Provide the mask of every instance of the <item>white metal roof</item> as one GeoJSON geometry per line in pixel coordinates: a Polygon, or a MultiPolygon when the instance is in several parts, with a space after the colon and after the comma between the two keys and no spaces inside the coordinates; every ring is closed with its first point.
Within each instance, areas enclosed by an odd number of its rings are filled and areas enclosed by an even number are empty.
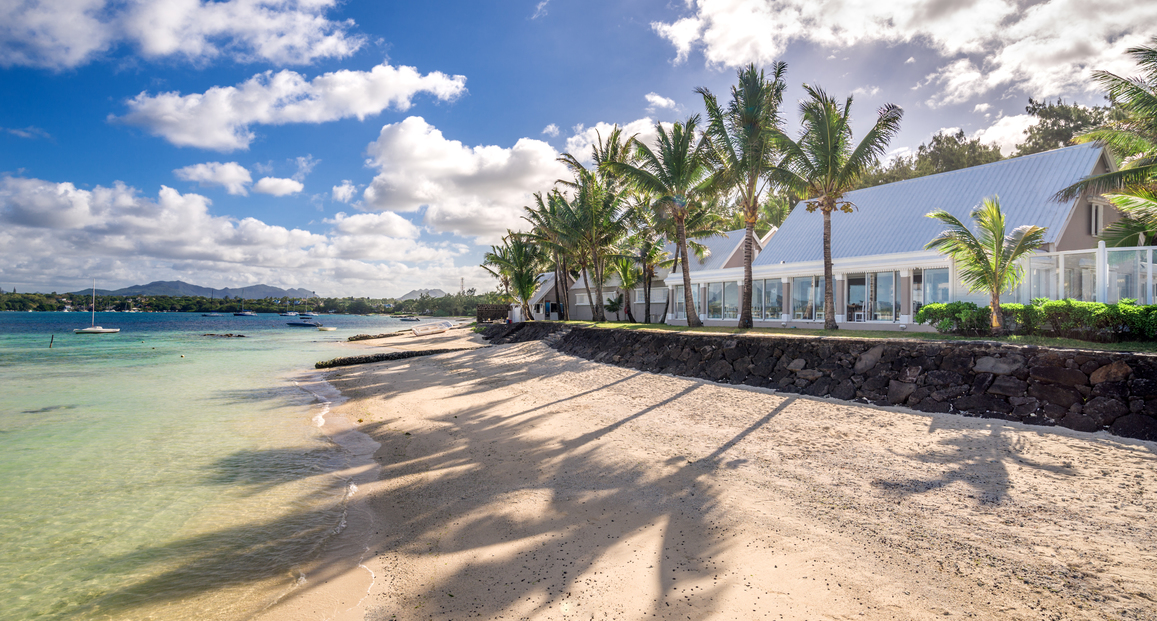
{"type": "MultiPolygon", "coordinates": [[[[838,212],[832,214],[832,255],[834,260],[865,256],[916,252],[944,229],[943,223],[924,216],[935,209],[944,209],[968,224],[971,210],[984,199],[996,195],[1006,216],[1008,229],[1027,224],[1046,227],[1045,243],[1057,242],[1076,200],[1062,203],[1053,200],[1054,193],[1092,174],[1104,149],[1089,143],[929,176],[854,191],[845,195],[845,199],[855,204],[858,210],[850,214],[838,212]]],[[[822,260],[822,214],[818,211],[809,214],[801,201],[752,264],[757,266],[822,260]]]]}
{"type": "MultiPolygon", "coordinates": [[[[746,234],[746,229],[739,229],[704,238],[694,240],[704,246],[710,251],[710,255],[704,258],[702,262],[697,258],[692,248],[688,247],[689,266],[691,272],[719,269],[723,267],[743,241],[746,234]]],[[[663,249],[672,257],[676,256],[675,243],[669,243],[663,249]]],[[[681,268],[675,271],[681,273],[681,268]]]]}

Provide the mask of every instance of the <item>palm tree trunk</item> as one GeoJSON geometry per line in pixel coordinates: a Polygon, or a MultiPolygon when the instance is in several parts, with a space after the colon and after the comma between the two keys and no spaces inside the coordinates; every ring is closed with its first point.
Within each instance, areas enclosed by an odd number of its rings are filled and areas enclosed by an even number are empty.
{"type": "Polygon", "coordinates": [[[831,210],[823,207],[823,243],[825,288],[824,311],[825,316],[824,323],[825,330],[834,330],[838,329],[835,317],[834,283],[831,250],[831,210]]]}
{"type": "Polygon", "coordinates": [[[584,282],[584,286],[591,306],[592,320],[597,321],[596,316],[594,297],[593,299],[590,284],[591,276],[588,269],[584,266],[580,264],[580,268],[582,269],[582,275],[584,282]]]}
{"type": "Polygon", "coordinates": [[[677,217],[676,221],[678,253],[679,251],[684,287],[684,293],[687,322],[689,327],[701,327],[702,323],[698,316],[698,310],[695,306],[691,288],[691,279],[689,270],[685,222],[684,217],[677,217]]]}
{"type": "Polygon", "coordinates": [[[752,271],[754,228],[755,221],[749,217],[747,218],[744,245],[744,277],[743,290],[741,294],[741,311],[738,328],[753,328],[752,305],[752,271]]]}
{"type": "MultiPolygon", "coordinates": [[[[557,251],[553,251],[554,265],[554,286],[553,286],[556,303],[556,305],[561,298],[559,296],[559,280],[560,272],[559,257],[557,251]]],[[[545,318],[549,319],[549,313],[547,313],[545,318]]]]}
{"type": "Polygon", "coordinates": [[[992,311],[991,314],[991,327],[993,335],[1000,335],[1003,331],[1003,316],[1000,308],[999,291],[995,289],[991,294],[990,303],[992,311]]]}
{"type": "Polygon", "coordinates": [[[623,296],[625,313],[629,322],[632,323],[638,323],[633,314],[633,304],[631,301],[630,292],[624,288],[620,287],[623,296]]]}
{"type": "Polygon", "coordinates": [[[651,317],[650,309],[651,299],[651,282],[654,269],[644,263],[643,271],[644,281],[644,318],[643,323],[647,324],[651,323],[650,317],[651,317]]]}
{"type": "MultiPolygon", "coordinates": [[[[595,272],[595,283],[596,293],[598,297],[598,304],[597,306],[598,312],[595,316],[595,321],[601,322],[606,321],[605,308],[603,305],[603,272],[600,258],[596,256],[594,268],[595,272]]],[[[593,299],[591,304],[594,304],[593,299]]]]}

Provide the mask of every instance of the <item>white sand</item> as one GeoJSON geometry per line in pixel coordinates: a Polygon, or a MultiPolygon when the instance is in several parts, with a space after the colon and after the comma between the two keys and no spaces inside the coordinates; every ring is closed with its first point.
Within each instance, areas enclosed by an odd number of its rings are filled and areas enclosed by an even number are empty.
{"type": "Polygon", "coordinates": [[[361,486],[351,507],[350,524],[316,566],[308,569],[306,584],[266,613],[268,619],[922,619],[969,616],[980,619],[1157,619],[1157,447],[1152,443],[981,419],[860,406],[643,373],[561,355],[537,342],[334,370],[330,381],[351,399],[336,410],[381,444],[379,480],[361,486]]]}

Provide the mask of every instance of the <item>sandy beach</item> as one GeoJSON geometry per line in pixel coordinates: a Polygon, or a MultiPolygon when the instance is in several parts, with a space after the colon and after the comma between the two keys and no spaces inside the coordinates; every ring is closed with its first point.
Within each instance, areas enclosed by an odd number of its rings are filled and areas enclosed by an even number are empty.
{"type": "MultiPolygon", "coordinates": [[[[559,354],[542,343],[532,342],[338,369],[325,376],[347,399],[332,414],[380,444],[360,474],[345,529],[306,574],[305,583],[263,615],[268,619],[918,619],[969,617],[981,619],[1157,619],[1157,444],[986,419],[863,406],[634,371],[559,354]]],[[[344,347],[451,348],[486,344],[463,329],[426,339],[397,337],[344,347]]]]}

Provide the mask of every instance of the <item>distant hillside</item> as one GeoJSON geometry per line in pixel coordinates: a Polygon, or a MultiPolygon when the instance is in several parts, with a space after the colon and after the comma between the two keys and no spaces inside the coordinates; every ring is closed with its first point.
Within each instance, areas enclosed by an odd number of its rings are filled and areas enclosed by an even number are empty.
{"type": "Polygon", "coordinates": [[[439,298],[447,296],[449,294],[439,289],[419,289],[411,291],[398,299],[400,301],[415,299],[419,298],[424,294],[434,298],[439,298]]]}
{"type": "MultiPolygon", "coordinates": [[[[316,297],[312,292],[300,288],[287,290],[266,285],[258,285],[242,288],[233,288],[215,289],[194,285],[180,281],[158,281],[143,285],[136,285],[117,290],[98,290],[98,295],[125,296],[136,296],[141,295],[154,296],[161,295],[177,297],[184,296],[196,297],[235,298],[244,297],[248,299],[279,298],[285,297],[298,298],[309,298],[316,297]]],[[[89,290],[76,292],[77,294],[90,293],[89,290]]]]}

